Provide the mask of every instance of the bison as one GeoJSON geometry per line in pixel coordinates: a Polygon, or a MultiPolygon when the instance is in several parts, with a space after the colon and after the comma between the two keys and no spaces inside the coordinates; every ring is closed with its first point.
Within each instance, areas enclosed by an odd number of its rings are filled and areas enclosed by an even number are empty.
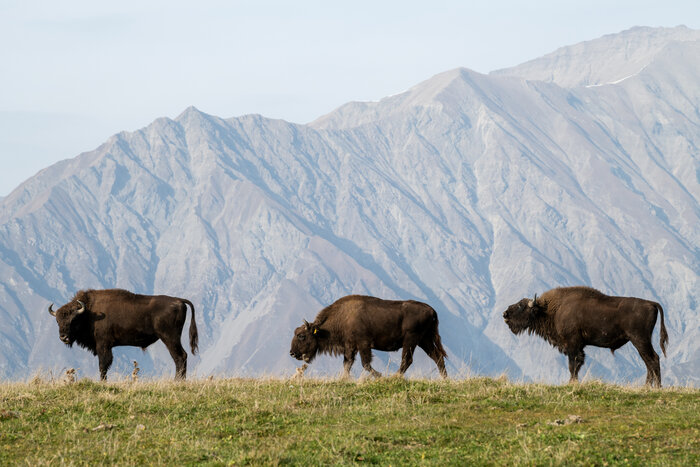
{"type": "Polygon", "coordinates": [[[383,351],[395,351],[402,347],[402,359],[398,374],[402,376],[411,364],[416,345],[421,347],[436,364],[442,377],[447,377],[444,360],[447,356],[438,333],[438,317],[436,311],[427,304],[413,300],[405,301],[384,300],[375,297],[352,295],[341,298],[318,313],[314,322],[309,324],[305,319],[303,325],[295,329],[291,345],[290,356],[309,363],[320,353],[344,356],[344,376],[348,377],[357,353],[359,352],[363,368],[376,378],[382,375],[371,367],[372,349],[383,351]]]}
{"type": "Polygon", "coordinates": [[[191,309],[191,321],[189,331],[191,353],[196,354],[198,345],[198,335],[195,319],[195,308],[189,300],[162,295],[154,296],[140,295],[119,289],[107,290],[84,290],[77,292],[71,301],[56,310],[52,310],[53,304],[49,306],[49,313],[56,318],[59,328],[59,339],[70,347],[74,342],[98,356],[101,381],[105,379],[113,360],[112,348],[116,346],[137,346],[144,349],[159,339],[165,344],[175,363],[177,380],[186,378],[187,354],[181,344],[181,335],[187,312],[187,304],[191,309]]]}
{"type": "Polygon", "coordinates": [[[608,348],[613,352],[630,341],[635,346],[647,368],[646,384],[661,387],[661,382],[659,358],[652,345],[651,337],[657,318],[657,310],[660,314],[660,345],[665,357],[668,337],[664,323],[663,309],[659,303],[638,298],[609,296],[589,287],[567,287],[553,289],[531,299],[525,298],[507,308],[502,316],[512,332],[517,335],[525,331],[539,335],[568,357],[570,376],[570,383],[578,381],[578,373],[585,360],[584,347],[588,345],[608,348]]]}

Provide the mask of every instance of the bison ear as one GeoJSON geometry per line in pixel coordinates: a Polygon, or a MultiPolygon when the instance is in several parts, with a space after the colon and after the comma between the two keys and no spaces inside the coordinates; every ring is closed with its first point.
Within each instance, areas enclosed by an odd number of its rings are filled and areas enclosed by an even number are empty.
{"type": "Polygon", "coordinates": [[[318,326],[314,325],[312,327],[312,333],[313,335],[317,335],[319,330],[318,326]]]}

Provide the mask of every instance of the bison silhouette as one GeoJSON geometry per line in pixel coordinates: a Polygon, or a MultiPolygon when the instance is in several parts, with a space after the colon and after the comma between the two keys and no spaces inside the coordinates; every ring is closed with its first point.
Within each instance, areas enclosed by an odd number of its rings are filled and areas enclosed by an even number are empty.
{"type": "Polygon", "coordinates": [[[585,360],[584,348],[588,345],[608,348],[613,352],[630,341],[635,346],[647,368],[646,385],[661,386],[659,356],[654,350],[651,339],[657,318],[657,310],[660,315],[660,345],[665,357],[668,337],[664,322],[663,309],[659,303],[638,298],[608,296],[590,287],[564,287],[550,290],[533,299],[524,298],[507,308],[503,315],[504,320],[514,334],[519,334],[525,331],[543,338],[568,357],[571,383],[578,381],[578,373],[585,360]]]}
{"type": "Polygon", "coordinates": [[[52,303],[48,309],[50,314],[56,318],[59,328],[59,339],[71,347],[75,341],[98,357],[100,374],[100,378],[104,380],[113,360],[112,348],[116,346],[136,346],[144,349],[159,339],[165,344],[175,363],[177,380],[186,378],[187,362],[187,354],[183,348],[180,341],[187,313],[187,304],[191,309],[191,321],[189,331],[191,353],[196,354],[198,345],[198,333],[194,317],[196,309],[189,300],[161,295],[156,296],[140,295],[119,289],[85,290],[77,292],[71,301],[54,311],[52,303]]]}
{"type": "Polygon", "coordinates": [[[291,345],[290,356],[309,363],[319,354],[343,355],[345,378],[349,375],[357,353],[359,352],[363,368],[375,377],[382,375],[371,367],[372,349],[383,351],[395,351],[402,348],[402,357],[398,374],[403,375],[412,363],[415,346],[421,347],[436,364],[442,377],[447,377],[444,359],[448,356],[442,346],[438,328],[438,317],[436,311],[427,304],[413,300],[405,301],[384,300],[376,297],[352,295],[341,298],[318,313],[313,323],[305,321],[303,325],[295,329],[291,345]]]}

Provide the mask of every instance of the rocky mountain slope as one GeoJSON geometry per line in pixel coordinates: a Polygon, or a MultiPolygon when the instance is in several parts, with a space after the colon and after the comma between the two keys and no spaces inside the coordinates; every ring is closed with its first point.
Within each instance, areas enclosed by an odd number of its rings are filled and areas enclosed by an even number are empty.
{"type": "MultiPolygon", "coordinates": [[[[96,377],[97,360],[83,349],[64,347],[46,307],[52,302],[63,304],[80,288],[123,287],[139,293],[162,293],[187,297],[197,305],[201,355],[189,358],[191,375],[290,375],[297,363],[287,355],[293,329],[335,299],[350,293],[424,300],[436,308],[452,375],[505,373],[516,379],[563,382],[569,377],[564,358],[538,337],[512,336],[500,317],[507,304],[557,286],[587,284],[614,295],[634,295],[662,302],[670,335],[669,356],[661,361],[664,384],[700,383],[700,203],[700,46],[696,31],[638,28],[555,52],[555,56],[485,76],[463,68],[442,73],[400,94],[372,103],[350,103],[306,126],[252,115],[224,120],[189,108],[174,120],[161,118],[140,131],[117,134],[95,150],[44,169],[0,202],[0,376],[23,379],[35,372],[77,367],[85,376],[96,377]],[[606,71],[592,76],[590,64],[607,57],[606,71]]],[[[630,344],[613,355],[590,347],[584,377],[636,383],[644,381],[644,365],[630,344]]],[[[164,346],[158,342],[144,354],[138,349],[120,348],[115,353],[114,375],[130,373],[131,360],[137,360],[147,375],[173,374],[173,364],[164,346]]],[[[337,375],[343,364],[327,356],[311,366],[309,374],[337,375]]],[[[377,368],[394,372],[401,355],[376,352],[377,368]]],[[[435,376],[435,367],[419,350],[412,374],[435,376]]]]}

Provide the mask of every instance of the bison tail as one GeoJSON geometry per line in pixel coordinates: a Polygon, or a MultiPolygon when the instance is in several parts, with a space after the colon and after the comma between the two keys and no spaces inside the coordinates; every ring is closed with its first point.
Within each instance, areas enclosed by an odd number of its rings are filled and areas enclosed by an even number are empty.
{"type": "Polygon", "coordinates": [[[665,358],[666,356],[666,345],[668,341],[668,335],[665,327],[664,318],[664,314],[662,306],[658,303],[655,304],[660,314],[661,319],[660,320],[660,346],[665,358]]]}
{"type": "Polygon", "coordinates": [[[433,341],[436,352],[444,358],[448,358],[447,354],[441,343],[441,338],[438,330],[438,326],[439,322],[438,319],[437,314],[433,309],[434,314],[434,318],[435,324],[433,332],[434,334],[433,341]]]}
{"type": "Polygon", "coordinates": [[[191,310],[191,321],[189,330],[190,346],[192,354],[196,355],[198,348],[198,333],[196,324],[195,319],[195,308],[193,304],[189,300],[183,299],[183,302],[190,306],[191,310]]]}
{"type": "Polygon", "coordinates": [[[437,351],[443,358],[447,359],[448,357],[446,352],[442,345],[441,340],[441,338],[438,332],[436,327],[435,331],[434,342],[435,347],[437,351]]]}

